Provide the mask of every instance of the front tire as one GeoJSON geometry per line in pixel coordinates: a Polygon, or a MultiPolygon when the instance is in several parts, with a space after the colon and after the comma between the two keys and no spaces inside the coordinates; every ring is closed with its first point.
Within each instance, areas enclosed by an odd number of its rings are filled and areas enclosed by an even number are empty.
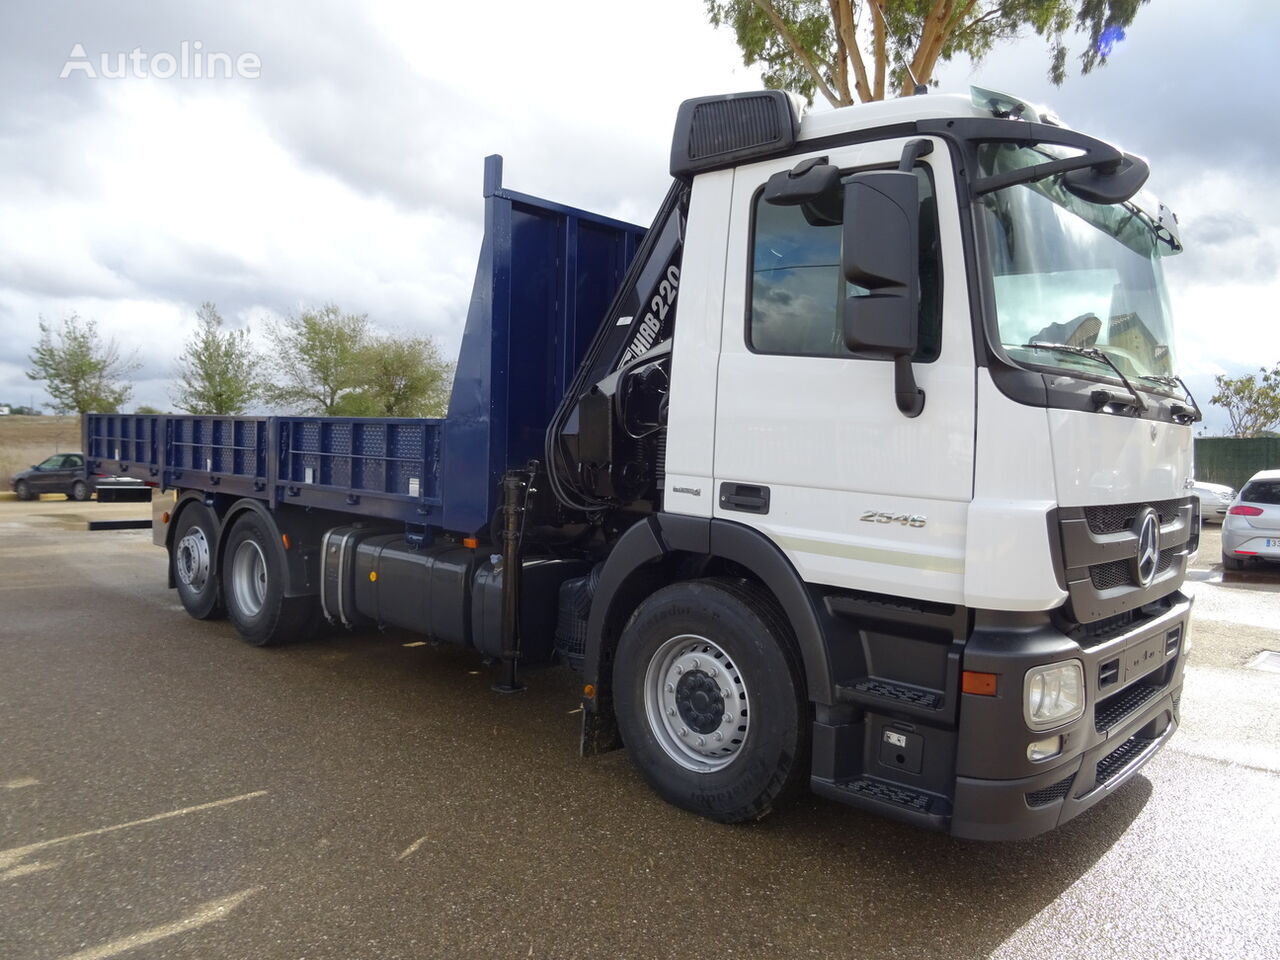
{"type": "Polygon", "coordinates": [[[23,501],[30,501],[36,498],[28,483],[25,481],[18,481],[15,486],[15,494],[18,500],[23,501]]]}
{"type": "Polygon", "coordinates": [[[255,512],[249,511],[241,515],[232,528],[223,551],[222,576],[228,616],[245,642],[260,647],[280,645],[302,639],[314,632],[319,608],[313,597],[286,597],[285,592],[287,570],[281,547],[271,525],[255,512]]]}
{"type": "Polygon", "coordinates": [[[74,482],[68,495],[68,499],[80,502],[87,501],[90,497],[91,491],[86,481],[78,479],[74,482]]]}
{"type": "Polygon", "coordinates": [[[760,819],[800,788],[809,760],[809,720],[800,664],[791,631],[770,598],[746,582],[724,579],[682,582],[662,588],[642,603],[622,633],[614,668],[614,698],[619,728],[631,757],[653,789],[669,803],[725,823],[760,819]]]}
{"type": "Polygon", "coordinates": [[[184,608],[191,617],[198,620],[220,619],[225,615],[221,585],[214,560],[214,551],[217,540],[217,523],[211,511],[201,503],[192,501],[180,513],[172,544],[170,559],[177,591],[184,608]]]}

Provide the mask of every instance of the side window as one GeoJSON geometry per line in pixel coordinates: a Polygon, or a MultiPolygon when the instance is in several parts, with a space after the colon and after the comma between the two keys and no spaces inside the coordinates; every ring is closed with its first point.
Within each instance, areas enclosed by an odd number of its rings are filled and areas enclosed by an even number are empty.
{"type": "Polygon", "coordinates": [[[73,454],[74,455],[67,455],[64,460],[63,468],[70,468],[77,469],[83,467],[83,461],[81,457],[73,454]]]}
{"type": "MultiPolygon", "coordinates": [[[[765,204],[762,191],[754,204],[751,290],[747,329],[748,344],[755,353],[843,357],[852,356],[843,341],[841,310],[844,299],[863,290],[844,281],[840,268],[842,225],[811,226],[800,208],[765,204]]],[[[940,293],[941,273],[936,201],[929,173],[919,166],[916,171],[920,200],[920,299],[918,347],[913,360],[926,363],[937,358],[940,347],[940,293]]]]}

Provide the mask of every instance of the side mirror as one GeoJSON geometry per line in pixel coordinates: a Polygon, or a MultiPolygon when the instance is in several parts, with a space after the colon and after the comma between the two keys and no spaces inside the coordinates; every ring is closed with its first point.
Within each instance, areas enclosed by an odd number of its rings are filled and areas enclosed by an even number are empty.
{"type": "Polygon", "coordinates": [[[826,157],[804,160],[790,171],[782,171],[770,177],[765,186],[764,201],[779,206],[800,206],[808,223],[813,226],[831,226],[841,223],[840,176],[838,168],[826,162],[826,157]]]}
{"type": "Polygon", "coordinates": [[[845,279],[869,292],[845,298],[842,318],[845,343],[851,352],[895,360],[895,394],[900,411],[909,417],[917,416],[923,407],[924,394],[915,387],[910,358],[917,348],[919,299],[919,188],[915,174],[907,171],[873,171],[854,175],[845,186],[842,268],[845,279]]]}
{"type": "Polygon", "coordinates": [[[875,171],[852,176],[845,189],[842,269],[847,280],[870,291],[846,298],[843,310],[843,326],[846,345],[853,351],[887,357],[913,354],[916,348],[918,325],[918,273],[919,191],[915,174],[895,171],[875,171]]]}

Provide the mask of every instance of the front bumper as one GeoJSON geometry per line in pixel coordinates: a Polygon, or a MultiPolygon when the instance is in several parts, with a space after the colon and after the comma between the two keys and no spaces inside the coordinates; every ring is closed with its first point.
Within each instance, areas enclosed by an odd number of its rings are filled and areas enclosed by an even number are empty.
{"type": "Polygon", "coordinates": [[[837,690],[847,707],[820,710],[813,728],[812,790],[837,801],[961,837],[988,840],[1016,840],[1041,834],[1082,813],[1133,777],[1177,729],[1191,600],[1177,591],[1122,615],[1064,632],[1047,613],[1016,614],[976,611],[968,637],[950,646],[946,685],[932,690],[890,680],[841,685],[837,690]],[[1029,668],[1078,659],[1085,670],[1086,706],[1080,718],[1051,730],[1030,731],[1023,716],[1023,682],[1029,668]],[[962,669],[998,675],[996,695],[956,694],[962,669]],[[1061,753],[1035,763],[1026,757],[1029,743],[1051,736],[1061,736],[1061,753]]]}
{"type": "Polygon", "coordinates": [[[1084,812],[1134,776],[1177,729],[1191,600],[1176,592],[1152,615],[1127,630],[1084,644],[1060,634],[1056,642],[1043,632],[1029,644],[998,643],[996,633],[977,632],[965,653],[965,669],[1000,673],[1008,682],[1007,697],[962,696],[956,780],[950,832],[958,836],[989,840],[1026,838],[1045,832],[1084,812]],[[1051,731],[1030,732],[1022,719],[1022,678],[1030,667],[1063,659],[1079,659],[1084,665],[1087,705],[1081,718],[1051,731]],[[1026,746],[1030,741],[1054,734],[1063,736],[1063,753],[1045,762],[1026,760],[1026,746]],[[1018,649],[1026,645],[1042,648],[1029,656],[1018,649]]]}

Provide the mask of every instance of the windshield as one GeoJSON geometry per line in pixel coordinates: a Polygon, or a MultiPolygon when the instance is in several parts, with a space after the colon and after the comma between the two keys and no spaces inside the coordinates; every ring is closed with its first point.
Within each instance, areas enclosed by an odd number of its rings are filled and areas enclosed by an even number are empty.
{"type": "MultiPolygon", "coordinates": [[[[1015,361],[1067,369],[1097,377],[1115,377],[1101,358],[1035,346],[1042,343],[1096,348],[1105,352],[1125,375],[1147,381],[1146,388],[1174,375],[1172,328],[1160,260],[1161,247],[1144,214],[1132,203],[1108,205],[1090,203],[1067,192],[1056,177],[994,191],[982,197],[1000,340],[1008,356],[1015,361]]],[[[990,176],[1067,155],[1056,148],[985,144],[978,150],[982,176],[990,176]]]]}

